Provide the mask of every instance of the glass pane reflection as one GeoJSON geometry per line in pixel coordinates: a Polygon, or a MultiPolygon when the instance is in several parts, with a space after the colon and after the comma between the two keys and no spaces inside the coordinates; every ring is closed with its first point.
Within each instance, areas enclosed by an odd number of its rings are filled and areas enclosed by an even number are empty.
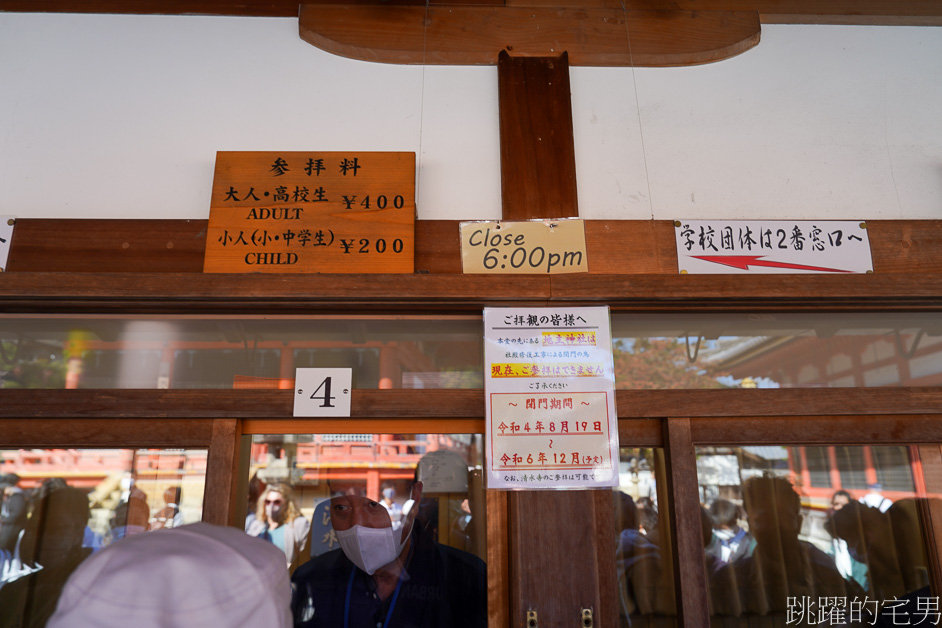
{"type": "Polygon", "coordinates": [[[612,319],[617,387],[627,389],[706,388],[938,386],[942,384],[942,317],[937,313],[779,314],[720,314],[614,314],[612,319]]]}
{"type": "Polygon", "coordinates": [[[480,434],[308,434],[304,435],[253,435],[248,464],[249,489],[247,499],[246,530],[257,536],[263,535],[272,518],[278,523],[300,517],[306,523],[294,525],[302,531],[295,547],[283,548],[289,556],[289,566],[295,568],[311,558],[339,548],[339,541],[331,523],[331,497],[336,494],[354,495],[383,507],[388,525],[399,530],[411,509],[415,509],[419,530],[433,541],[485,558],[485,496],[483,482],[483,442],[480,434]],[[423,484],[421,499],[414,500],[413,482],[417,477],[423,484]],[[286,510],[272,513],[273,500],[283,499],[286,510]]]}
{"type": "Polygon", "coordinates": [[[292,612],[298,628],[318,628],[332,626],[453,626],[457,628],[486,628],[487,622],[486,534],[482,436],[474,434],[320,434],[253,436],[248,463],[249,488],[246,533],[271,541],[284,550],[294,589],[292,612]]]}
{"type": "Polygon", "coordinates": [[[616,566],[618,578],[619,607],[622,626],[676,626],[676,605],[673,569],[673,549],[667,512],[658,506],[669,503],[665,495],[662,500],[659,492],[666,490],[664,453],[662,449],[620,448],[620,486],[615,490],[616,566]]]}
{"type": "Polygon", "coordinates": [[[713,625],[724,626],[746,621],[756,626],[805,624],[808,618],[841,618],[837,625],[904,625],[912,624],[939,600],[929,588],[929,562],[925,543],[928,511],[939,508],[938,496],[914,491],[916,485],[924,485],[918,448],[901,447],[797,447],[764,446],[735,448],[705,447],[697,449],[698,473],[703,511],[712,525],[705,553],[713,625]],[[855,473],[849,475],[841,461],[855,460],[855,473]]]}
{"type": "Polygon", "coordinates": [[[0,388],[56,388],[137,389],[292,388],[295,370],[302,367],[352,368],[356,388],[482,388],[482,331],[480,317],[402,316],[214,317],[170,316],[0,316],[0,388]]]}
{"type": "Polygon", "coordinates": [[[207,450],[31,449],[27,450],[0,450],[0,619],[0,626],[43,626],[54,610],[63,586],[69,576],[85,558],[104,547],[129,535],[196,522],[201,518],[207,455],[207,450]]]}

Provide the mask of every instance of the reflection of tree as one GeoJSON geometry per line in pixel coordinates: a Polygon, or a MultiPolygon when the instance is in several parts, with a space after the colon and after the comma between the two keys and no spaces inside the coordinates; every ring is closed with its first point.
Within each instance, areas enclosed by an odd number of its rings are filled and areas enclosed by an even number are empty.
{"type": "Polygon", "coordinates": [[[614,362],[617,388],[644,389],[684,389],[725,388],[715,378],[726,374],[725,372],[715,371],[698,363],[689,363],[685,346],[673,339],[639,339],[630,343],[624,341],[616,342],[614,346],[614,362]]]}
{"type": "Polygon", "coordinates": [[[40,353],[52,353],[49,349],[37,344],[38,350],[33,346],[31,351],[23,351],[21,346],[22,341],[16,344],[4,341],[0,345],[0,370],[5,371],[0,379],[0,388],[41,388],[50,389],[65,388],[66,363],[61,359],[42,357],[40,353]]]}

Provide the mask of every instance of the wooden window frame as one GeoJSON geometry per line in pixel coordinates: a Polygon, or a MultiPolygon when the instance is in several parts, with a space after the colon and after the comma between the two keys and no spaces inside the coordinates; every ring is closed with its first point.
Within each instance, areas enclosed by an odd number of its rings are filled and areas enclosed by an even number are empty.
{"type": "MultiPolygon", "coordinates": [[[[0,283],[0,306],[6,314],[210,315],[227,314],[479,314],[485,306],[609,305],[613,312],[901,312],[942,311],[942,275],[792,276],[575,275],[504,277],[460,275],[207,275],[196,273],[111,273],[5,272],[0,283]]],[[[619,435],[623,445],[665,447],[668,460],[672,529],[678,544],[675,554],[680,622],[686,626],[705,625],[707,602],[705,579],[701,569],[681,569],[701,562],[699,500],[696,490],[695,446],[707,444],[937,444],[942,443],[942,388],[906,388],[866,389],[706,390],[618,390],[619,435]]],[[[243,433],[297,432],[312,423],[291,418],[293,402],[290,390],[4,390],[0,413],[0,442],[5,446],[208,446],[210,451],[204,519],[220,523],[234,521],[238,443],[243,433]]],[[[484,390],[354,390],[350,420],[318,423],[324,430],[342,427],[344,432],[484,431],[484,390]]],[[[513,582],[511,537],[505,531],[522,496],[489,490],[489,569],[493,569],[491,625],[509,625],[518,612],[504,583],[513,582]]],[[[617,624],[615,581],[604,577],[615,566],[599,545],[599,624],[617,624]]],[[[591,502],[597,537],[605,536],[602,512],[611,506],[611,495],[595,492],[591,502]]],[[[942,525],[932,516],[933,542],[942,539],[942,525]]],[[[931,575],[934,587],[942,582],[937,567],[931,575]]]]}

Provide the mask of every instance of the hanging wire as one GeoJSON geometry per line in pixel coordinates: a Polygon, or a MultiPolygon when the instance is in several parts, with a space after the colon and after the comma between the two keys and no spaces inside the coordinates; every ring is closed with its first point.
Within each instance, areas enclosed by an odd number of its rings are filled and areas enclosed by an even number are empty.
{"type": "Polygon", "coordinates": [[[696,343],[693,354],[691,354],[690,347],[690,339],[689,335],[685,335],[686,351],[688,362],[692,364],[696,362],[699,354],[699,352],[703,338],[703,335],[698,335],[696,343]]]}
{"type": "Polygon", "coordinates": [[[631,36],[629,26],[629,22],[628,9],[625,0],[621,0],[621,6],[624,14],[626,37],[628,47],[629,65],[630,63],[636,111],[638,120],[639,137],[641,146],[645,177],[647,189],[651,220],[654,221],[653,197],[652,197],[650,177],[647,159],[641,115],[636,74],[631,43],[631,36]]]}
{"type": "Polygon", "coordinates": [[[909,349],[904,348],[901,335],[899,330],[895,330],[895,342],[897,351],[900,356],[908,360],[912,358],[915,354],[922,338],[925,334],[925,330],[921,328],[916,335],[909,349]]]}

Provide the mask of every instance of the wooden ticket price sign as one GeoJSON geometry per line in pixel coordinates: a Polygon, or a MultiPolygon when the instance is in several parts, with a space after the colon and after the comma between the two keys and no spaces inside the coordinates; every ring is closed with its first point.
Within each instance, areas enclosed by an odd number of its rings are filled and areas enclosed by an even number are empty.
{"type": "Polygon", "coordinates": [[[204,264],[204,273],[410,273],[414,272],[415,153],[369,152],[217,152],[204,264]]]}

